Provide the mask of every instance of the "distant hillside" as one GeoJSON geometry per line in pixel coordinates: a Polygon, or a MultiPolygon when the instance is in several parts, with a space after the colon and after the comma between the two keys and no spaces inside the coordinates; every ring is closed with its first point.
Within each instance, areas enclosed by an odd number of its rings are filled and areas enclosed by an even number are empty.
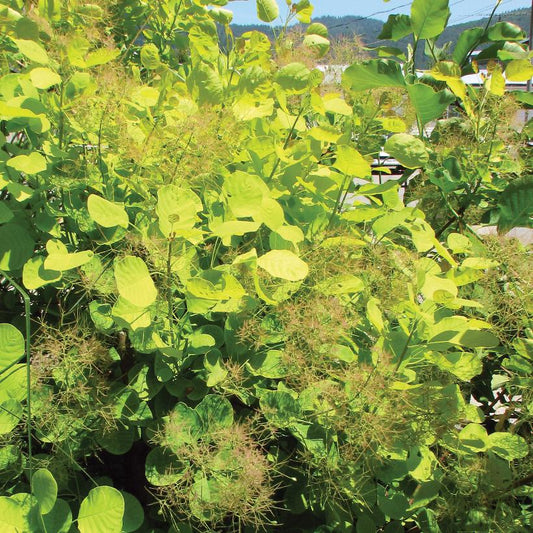
{"type": "MultiPolygon", "coordinates": [[[[389,43],[377,40],[383,24],[380,20],[354,16],[335,17],[325,16],[314,18],[312,22],[320,22],[328,27],[331,39],[335,39],[341,36],[347,36],[358,35],[366,45],[374,46],[389,43]]],[[[496,14],[493,22],[508,21],[520,26],[529,34],[529,9],[520,9],[496,14]]],[[[440,44],[450,41],[455,42],[462,31],[473,27],[486,25],[488,18],[484,18],[465,23],[453,25],[447,28],[440,40],[440,44]]],[[[232,25],[233,32],[237,36],[248,31],[255,30],[261,31],[272,37],[273,32],[270,26],[259,25],[232,25]]],[[[406,47],[408,39],[400,41],[400,46],[406,47]]]]}

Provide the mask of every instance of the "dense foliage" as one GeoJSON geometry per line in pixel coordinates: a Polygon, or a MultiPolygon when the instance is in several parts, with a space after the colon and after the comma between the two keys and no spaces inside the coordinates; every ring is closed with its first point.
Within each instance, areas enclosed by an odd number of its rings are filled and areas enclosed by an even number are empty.
{"type": "MultiPolygon", "coordinates": [[[[471,226],[489,221],[502,231],[533,222],[533,180],[527,142],[533,134],[531,122],[517,132],[510,119],[521,104],[531,105],[530,94],[506,94],[504,81],[529,79],[533,71],[521,29],[505,21],[466,31],[452,47],[435,47],[449,17],[448,0],[413,0],[411,15],[391,16],[382,31],[386,39],[411,38],[408,54],[390,47],[379,50],[381,58],[351,65],[343,75],[342,88],[323,85],[323,74],[308,63],[328,52],[327,30],[312,22],[309,0],[289,5],[289,18],[309,25],[298,43],[283,29],[274,43],[257,31],[233,39],[226,0],[39,1],[5,0],[0,6],[0,501],[1,532],[85,533],[230,531],[351,532],[528,532],[533,525],[531,437],[533,410],[532,270],[527,248],[502,236],[481,240],[471,226]],[[470,54],[485,43],[490,75],[478,91],[464,85],[460,76],[476,69],[470,54]],[[401,177],[385,180],[386,168],[371,169],[383,147],[404,166],[401,177]],[[423,46],[434,66],[418,76],[414,56],[423,46]],[[218,28],[223,27],[227,46],[219,47],[218,28]],[[306,65],[293,58],[306,52],[306,65]]],[[[257,0],[258,18],[269,23],[279,16],[276,0],[257,0]]]]}

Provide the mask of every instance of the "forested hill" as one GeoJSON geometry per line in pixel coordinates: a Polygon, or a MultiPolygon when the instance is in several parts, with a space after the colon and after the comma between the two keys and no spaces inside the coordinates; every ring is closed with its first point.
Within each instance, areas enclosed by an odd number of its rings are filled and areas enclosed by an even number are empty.
{"type": "MultiPolygon", "coordinates": [[[[355,16],[333,17],[329,16],[313,18],[313,22],[320,22],[327,26],[332,39],[342,36],[359,35],[364,43],[368,45],[372,45],[376,44],[383,24],[380,20],[355,16]]],[[[522,27],[525,31],[529,33],[529,9],[520,9],[511,11],[499,13],[494,17],[494,22],[501,20],[512,22],[522,27]]],[[[460,33],[466,29],[473,27],[486,25],[488,18],[482,18],[482,19],[471,21],[450,26],[446,29],[441,39],[442,42],[450,41],[455,42],[460,33]]],[[[232,25],[233,31],[237,36],[247,31],[254,30],[260,30],[272,36],[272,31],[270,27],[263,25],[232,25]]]]}

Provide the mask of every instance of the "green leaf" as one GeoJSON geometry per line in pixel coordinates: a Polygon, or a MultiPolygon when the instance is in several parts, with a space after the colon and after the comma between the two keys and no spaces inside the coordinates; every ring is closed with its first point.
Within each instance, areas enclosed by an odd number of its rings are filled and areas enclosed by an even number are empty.
{"type": "Polygon", "coordinates": [[[488,446],[488,437],[486,429],[480,424],[471,423],[464,427],[459,434],[459,439],[462,445],[475,453],[486,451],[488,446]]]}
{"type": "Polygon", "coordinates": [[[400,520],[406,515],[407,509],[410,507],[409,502],[404,494],[400,492],[397,492],[391,488],[386,491],[384,487],[378,484],[377,489],[377,501],[379,509],[387,516],[393,519],[400,520]]]}
{"type": "Polygon", "coordinates": [[[120,296],[137,307],[142,308],[146,308],[155,302],[158,293],[147,267],[142,258],[131,256],[127,256],[115,261],[114,270],[115,278],[120,296]]]}
{"type": "Polygon", "coordinates": [[[23,411],[21,403],[17,400],[13,399],[7,399],[7,400],[0,402],[0,435],[7,435],[21,422],[23,411]]]}
{"type": "Polygon", "coordinates": [[[24,510],[19,503],[5,496],[0,496],[0,530],[4,533],[22,533],[24,530],[26,522],[24,514],[24,510]]]}
{"type": "Polygon", "coordinates": [[[30,78],[33,85],[35,88],[45,90],[53,86],[61,83],[61,77],[57,73],[52,70],[48,68],[40,68],[34,68],[30,73],[30,78]]]}
{"type": "Polygon", "coordinates": [[[207,372],[207,376],[206,385],[209,387],[213,387],[224,381],[228,377],[228,372],[222,364],[222,356],[220,350],[214,349],[205,354],[204,360],[204,367],[207,372]]]}
{"type": "Polygon", "coordinates": [[[412,28],[411,19],[408,15],[402,14],[394,14],[389,16],[382,29],[378,39],[397,41],[411,34],[413,30],[412,28]]]}
{"type": "Polygon", "coordinates": [[[287,374],[287,370],[284,363],[283,352],[279,350],[269,350],[264,353],[259,353],[251,356],[247,363],[247,368],[252,375],[261,376],[268,378],[275,379],[284,378],[287,374]]]}
{"type": "MultiPolygon", "coordinates": [[[[436,516],[434,511],[428,508],[424,504],[424,506],[418,514],[417,519],[419,525],[421,529],[421,533],[443,533],[438,524],[438,520],[436,516]]],[[[436,490],[437,494],[440,491],[436,490]]]]}
{"type": "Polygon", "coordinates": [[[263,180],[257,176],[243,172],[238,171],[225,178],[223,189],[228,205],[235,216],[239,218],[246,217],[253,217],[257,211],[257,206],[261,205],[264,197],[269,197],[269,190],[263,180]]]}
{"type": "Polygon", "coordinates": [[[376,525],[373,519],[366,514],[358,516],[356,524],[356,533],[376,533],[376,525]]]}
{"type": "Polygon", "coordinates": [[[31,480],[32,492],[37,500],[39,505],[41,515],[47,515],[53,508],[56,502],[58,489],[57,484],[52,474],[46,469],[38,469],[33,475],[31,480]]]}
{"type": "Polygon", "coordinates": [[[469,330],[463,333],[459,339],[459,343],[463,346],[470,348],[492,348],[498,346],[500,342],[498,337],[489,331],[483,330],[469,330]]]}
{"type": "Polygon", "coordinates": [[[526,38],[526,33],[518,26],[512,23],[508,22],[498,22],[490,27],[487,32],[487,38],[491,41],[520,41],[526,38]]]}
{"type": "Polygon", "coordinates": [[[257,15],[260,20],[267,23],[271,22],[276,19],[279,15],[279,8],[276,0],[256,0],[257,15]]]}
{"type": "Polygon", "coordinates": [[[213,235],[220,237],[224,246],[231,246],[231,238],[234,236],[241,236],[247,233],[252,233],[257,231],[261,224],[257,222],[243,221],[226,221],[211,227],[213,235]]]}
{"type": "MultiPolygon", "coordinates": [[[[8,370],[1,366],[0,369],[2,372],[2,385],[0,388],[0,401],[3,401],[11,399],[16,399],[19,401],[24,401],[27,397],[26,373],[25,364],[21,363],[15,365],[8,370]]],[[[0,350],[0,361],[2,356],[0,350]]]]}
{"type": "Polygon", "coordinates": [[[428,359],[442,370],[449,372],[463,381],[469,381],[474,377],[482,373],[483,367],[481,358],[475,353],[462,352],[442,353],[434,352],[427,355],[428,359]]]}
{"type": "Polygon", "coordinates": [[[529,59],[517,59],[510,61],[505,70],[505,74],[508,81],[526,81],[530,80],[533,76],[533,66],[529,59]]]}
{"type": "Polygon", "coordinates": [[[440,117],[451,103],[455,101],[455,96],[450,92],[446,90],[435,92],[430,86],[419,83],[407,85],[407,90],[412,104],[415,109],[417,115],[421,122],[422,126],[440,117]]]}
{"type": "Polygon", "coordinates": [[[365,286],[364,282],[359,278],[351,274],[341,274],[320,281],[314,288],[325,295],[336,295],[357,293],[363,291],[365,286]]]}
{"type": "Polygon", "coordinates": [[[180,462],[176,456],[169,450],[161,447],[157,447],[152,449],[146,457],[145,466],[145,476],[149,483],[155,486],[162,486],[171,485],[182,479],[187,466],[180,462]]]}
{"type": "Polygon", "coordinates": [[[35,63],[46,65],[50,62],[49,58],[44,48],[43,48],[37,43],[35,41],[23,39],[13,39],[18,48],[21,53],[25,56],[31,61],[35,63]]]}
{"type": "Polygon", "coordinates": [[[257,259],[257,264],[273,276],[290,281],[299,281],[304,279],[308,274],[309,270],[308,265],[292,252],[288,250],[272,250],[257,259]]]}
{"type": "Polygon", "coordinates": [[[64,271],[76,268],[83,265],[93,259],[94,253],[90,250],[79,252],[69,253],[65,245],[61,241],[50,239],[52,240],[47,241],[46,248],[49,254],[44,261],[44,269],[51,271],[64,271]]]}
{"type": "Polygon", "coordinates": [[[413,32],[418,39],[428,39],[436,37],[442,33],[446,26],[450,15],[449,4],[449,0],[414,0],[411,6],[411,17],[413,32]]]}
{"type": "Polygon", "coordinates": [[[148,43],[142,46],[140,54],[141,63],[145,68],[153,70],[158,68],[161,64],[158,48],[152,43],[148,43]]]}
{"type": "Polygon", "coordinates": [[[12,325],[7,323],[0,323],[0,370],[3,370],[20,359],[25,351],[25,342],[22,333],[12,325]]]}
{"type": "Polygon", "coordinates": [[[129,219],[123,205],[109,201],[97,195],[92,194],[88,196],[87,207],[90,215],[93,220],[102,227],[109,228],[119,226],[127,229],[129,225],[129,219]]]}
{"type": "Polygon", "coordinates": [[[275,231],[285,223],[285,218],[283,209],[279,203],[272,198],[264,196],[261,202],[254,210],[252,217],[257,223],[263,223],[271,230],[275,231]]]}
{"type": "Polygon", "coordinates": [[[217,7],[214,7],[209,10],[209,15],[217,22],[225,26],[230,24],[233,19],[233,12],[229,10],[217,7]]]}
{"type": "MultiPolygon", "coordinates": [[[[22,39],[26,39],[35,41],[39,41],[39,27],[36,22],[26,17],[17,18],[21,15],[17,13],[11,20],[18,18],[15,27],[16,36],[22,39]]],[[[2,16],[9,18],[9,14],[15,14],[15,12],[11,12],[8,7],[8,9],[2,12],[2,16]]],[[[2,6],[2,10],[6,9],[4,4],[2,6]]]]}
{"type": "Polygon", "coordinates": [[[503,233],[517,226],[533,227],[533,175],[513,180],[500,195],[498,199],[499,218],[498,221],[498,231],[503,233]]]}
{"type": "Polygon", "coordinates": [[[120,55],[120,50],[116,49],[101,48],[97,50],[88,54],[85,60],[85,68],[89,68],[101,65],[106,64],[113,60],[120,55]]]}
{"type": "Polygon", "coordinates": [[[203,210],[202,200],[190,189],[183,188],[173,185],[167,185],[158,189],[158,201],[156,210],[159,220],[159,228],[165,237],[172,235],[187,237],[194,234],[193,229],[198,219],[197,214],[203,210]]]}
{"type": "Polygon", "coordinates": [[[52,510],[42,517],[42,522],[43,520],[47,532],[62,533],[67,533],[71,530],[72,520],[72,512],[67,502],[61,499],[57,499],[52,510]]]}
{"type": "Polygon", "coordinates": [[[0,203],[0,224],[4,224],[10,221],[14,218],[14,214],[12,210],[4,203],[0,203]]]}
{"type": "Polygon", "coordinates": [[[198,67],[194,68],[187,81],[196,89],[192,91],[197,98],[199,104],[218,104],[222,103],[224,95],[224,84],[219,72],[203,62],[198,67]]]}
{"type": "MultiPolygon", "coordinates": [[[[512,93],[516,100],[523,104],[528,108],[532,108],[533,106],[533,93],[531,92],[516,91],[512,91],[512,93]]],[[[524,130],[528,131],[527,130],[527,127],[525,125],[524,130]]]]}
{"type": "Polygon", "coordinates": [[[33,175],[45,171],[47,167],[46,159],[40,154],[36,152],[33,152],[29,155],[20,155],[7,160],[6,165],[15,170],[29,175],[33,175]]]}
{"type": "Polygon", "coordinates": [[[330,48],[330,41],[326,38],[319,35],[312,34],[304,36],[303,44],[313,52],[314,57],[320,58],[327,54],[330,48]]]}
{"type": "Polygon", "coordinates": [[[303,63],[295,62],[284,66],[277,72],[274,78],[275,82],[281,86],[281,88],[290,93],[300,93],[305,91],[309,86],[311,72],[303,63]]]}
{"type": "Polygon", "coordinates": [[[367,317],[370,322],[376,329],[379,333],[383,333],[384,325],[383,316],[379,307],[380,302],[375,298],[370,298],[367,304],[367,317]]]}
{"type": "Polygon", "coordinates": [[[78,527],[81,533],[121,533],[122,529],[122,524],[125,505],[123,496],[117,489],[107,486],[101,486],[92,489],[87,496],[81,503],[78,518],[78,527]]]}
{"type": "Polygon", "coordinates": [[[206,432],[211,432],[221,428],[228,428],[233,424],[234,418],[234,414],[232,405],[226,397],[211,394],[204,397],[204,399],[196,406],[195,410],[201,420],[206,432]]]}
{"type": "MultiPolygon", "coordinates": [[[[310,24],[312,14],[314,9],[309,0],[300,0],[299,2],[293,3],[292,8],[295,11],[297,20],[304,24],[310,24]]],[[[327,37],[327,35],[323,35],[323,37],[327,37]]]]}
{"type": "Polygon", "coordinates": [[[124,499],[125,506],[122,529],[122,533],[131,533],[136,531],[140,528],[144,521],[144,512],[143,508],[136,497],[129,493],[124,491],[120,491],[124,499]]]}
{"type": "Polygon", "coordinates": [[[365,178],[371,176],[371,165],[356,149],[348,145],[339,145],[337,148],[337,155],[336,160],[333,166],[348,176],[352,176],[361,178],[365,178]]]}
{"type": "Polygon", "coordinates": [[[307,27],[306,32],[307,35],[319,35],[325,38],[328,38],[328,31],[327,27],[323,24],[322,23],[314,22],[307,27]]]}
{"type": "Polygon", "coordinates": [[[360,63],[355,63],[346,69],[342,75],[342,84],[345,89],[356,92],[375,88],[386,87],[404,87],[406,83],[399,63],[395,61],[387,59],[375,59],[360,63]]]}
{"type": "Polygon", "coordinates": [[[518,435],[505,432],[494,432],[488,436],[488,446],[491,451],[497,455],[509,461],[526,457],[529,452],[529,447],[527,441],[522,437],[518,435]]]}
{"type": "Polygon", "coordinates": [[[138,329],[147,328],[151,323],[152,319],[151,314],[147,308],[135,305],[124,298],[119,297],[113,307],[111,313],[112,319],[116,322],[119,327],[124,327],[129,328],[134,331],[138,329]]]}
{"type": "Polygon", "coordinates": [[[116,426],[113,428],[107,431],[102,435],[97,437],[97,441],[100,446],[108,452],[114,455],[123,455],[131,449],[136,437],[136,428],[128,426],[120,422],[116,422],[116,426]]]}
{"type": "Polygon", "coordinates": [[[386,142],[383,149],[391,156],[398,160],[400,164],[407,168],[416,168],[423,167],[429,162],[429,153],[423,141],[407,133],[401,133],[390,136],[386,142]]]}
{"type": "Polygon", "coordinates": [[[204,432],[203,421],[197,411],[182,403],[178,403],[169,414],[169,421],[166,427],[164,442],[165,446],[168,446],[172,451],[176,452],[185,444],[193,444],[201,437],[204,432]]]}
{"type": "Polygon", "coordinates": [[[292,423],[297,422],[301,415],[300,405],[297,400],[293,398],[289,392],[283,391],[266,391],[260,398],[260,406],[263,414],[267,420],[281,428],[289,426],[292,423]]]}
{"type": "Polygon", "coordinates": [[[462,66],[468,55],[482,39],[484,34],[484,28],[476,27],[463,31],[459,37],[455,46],[452,58],[455,63],[462,66]]]}

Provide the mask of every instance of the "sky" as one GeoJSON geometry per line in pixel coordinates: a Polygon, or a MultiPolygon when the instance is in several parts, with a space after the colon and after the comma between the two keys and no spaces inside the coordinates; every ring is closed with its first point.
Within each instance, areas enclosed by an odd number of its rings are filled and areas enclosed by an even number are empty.
{"type": "MultiPolygon", "coordinates": [[[[311,0],[314,10],[313,17],[328,15],[335,16],[352,15],[386,20],[390,13],[409,13],[411,1],[405,0],[391,0],[387,3],[383,0],[311,0]]],[[[477,19],[489,15],[495,3],[495,0],[450,0],[450,6],[451,14],[450,23],[454,24],[477,19]]],[[[232,0],[224,7],[233,11],[234,15],[233,23],[240,24],[258,23],[255,0],[232,0]]],[[[531,6],[531,0],[502,0],[497,12],[498,13],[531,6]]],[[[287,9],[285,0],[278,0],[282,17],[286,17],[287,9]]],[[[529,19],[520,24],[523,28],[529,26],[529,19]]]]}

